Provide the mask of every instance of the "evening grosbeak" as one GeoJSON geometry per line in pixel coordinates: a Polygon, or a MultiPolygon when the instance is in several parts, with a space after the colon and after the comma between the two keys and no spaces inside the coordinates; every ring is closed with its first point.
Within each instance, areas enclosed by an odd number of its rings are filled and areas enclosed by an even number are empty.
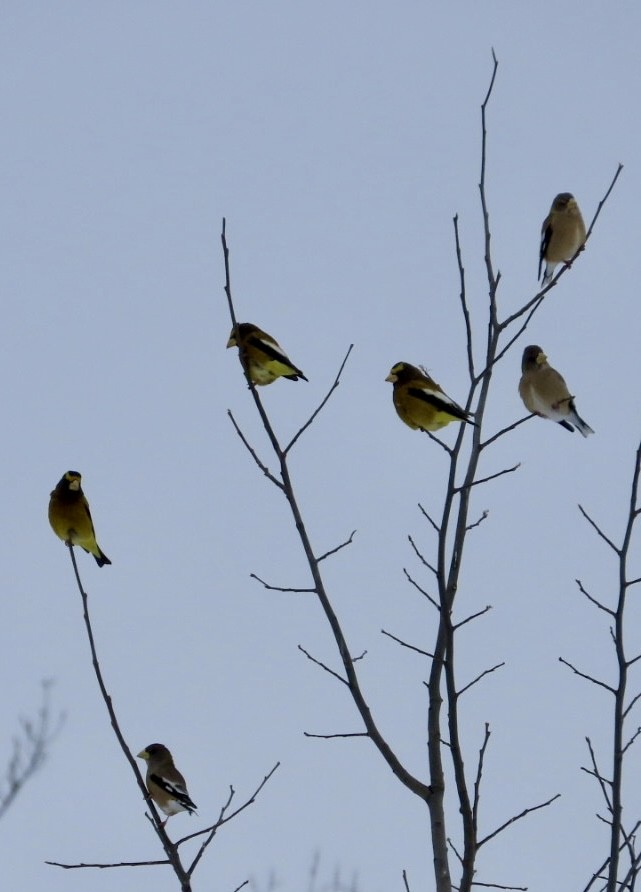
{"type": "Polygon", "coordinates": [[[418,368],[406,362],[400,362],[393,366],[385,381],[393,382],[393,402],[399,416],[409,427],[426,431],[436,431],[453,421],[460,421],[472,424],[471,415],[449,398],[434,380],[418,368]]]}
{"type": "Polygon", "coordinates": [[[575,426],[584,437],[594,433],[592,429],[577,413],[574,401],[561,374],[549,365],[545,354],[539,345],[531,345],[525,348],[522,359],[522,376],[519,383],[519,393],[527,409],[534,414],[557,422],[571,432],[575,426]]]}
{"type": "Polygon", "coordinates": [[[74,471],[67,471],[51,493],[48,512],[49,521],[55,533],[68,545],[78,545],[93,555],[99,567],[112,563],[98,546],[88,503],[81,487],[81,474],[74,471]]]}
{"type": "Polygon", "coordinates": [[[294,381],[299,379],[308,380],[301,370],[294,365],[274,338],[251,323],[240,323],[232,330],[227,344],[228,348],[237,346],[247,365],[250,378],[255,385],[268,385],[281,376],[294,381]]]}
{"type": "Polygon", "coordinates": [[[151,798],[158,807],[167,817],[163,826],[168,818],[183,811],[194,812],[197,807],[188,794],[184,777],[175,767],[171,753],[164,745],[154,742],[136,755],[147,762],[146,785],[151,798]]]}
{"type": "Polygon", "coordinates": [[[578,204],[571,193],[560,193],[555,197],[548,215],[542,225],[538,277],[541,278],[543,264],[545,264],[542,281],[542,287],[546,286],[553,277],[555,267],[561,262],[570,263],[576,253],[586,240],[586,229],[578,204]]]}

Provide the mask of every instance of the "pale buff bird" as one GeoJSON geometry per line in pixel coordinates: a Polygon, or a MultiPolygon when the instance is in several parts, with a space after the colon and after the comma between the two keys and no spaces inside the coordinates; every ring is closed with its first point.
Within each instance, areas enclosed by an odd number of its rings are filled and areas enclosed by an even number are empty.
{"type": "Polygon", "coordinates": [[[586,235],[586,228],[578,204],[571,193],[560,193],[555,197],[548,215],[542,224],[538,276],[541,280],[543,263],[545,266],[542,281],[542,287],[546,286],[552,278],[557,265],[562,262],[570,263],[578,250],[585,243],[586,235]]]}
{"type": "Polygon", "coordinates": [[[584,437],[594,433],[593,429],[578,415],[574,401],[561,374],[549,365],[545,354],[539,345],[530,345],[524,349],[522,360],[522,374],[519,384],[519,393],[527,409],[536,415],[555,421],[572,432],[575,426],[584,437]]]}

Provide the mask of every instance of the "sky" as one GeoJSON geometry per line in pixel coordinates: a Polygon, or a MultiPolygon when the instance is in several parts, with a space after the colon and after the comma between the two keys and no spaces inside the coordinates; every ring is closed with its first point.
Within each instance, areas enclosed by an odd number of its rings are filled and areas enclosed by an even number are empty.
{"type": "MultiPolygon", "coordinates": [[[[451,218],[458,213],[471,313],[481,343],[487,303],[479,196],[480,108],[496,51],[500,67],[489,113],[487,188],[501,313],[510,313],[535,294],[540,225],[556,192],[571,191],[589,221],[621,161],[625,168],[588,245],[496,372],[485,422],[490,433],[524,414],[517,392],[522,346],[538,342],[564,376],[595,436],[586,439],[536,418],[500,440],[480,466],[484,474],[521,462],[518,472],[476,490],[471,514],[490,513],[468,540],[457,606],[460,617],[491,603],[492,611],[460,635],[458,677],[464,682],[500,660],[507,664],[464,697],[462,719],[467,772],[472,774],[486,721],[492,728],[480,814],[481,833],[559,791],[563,797],[481,850],[477,879],[534,889],[582,889],[608,848],[598,787],[585,773],[588,735],[607,767],[612,702],[559,665],[559,655],[611,682],[615,664],[606,621],[577,592],[576,578],[609,604],[616,595],[616,564],[577,512],[580,502],[615,540],[621,538],[641,420],[637,380],[641,128],[638,119],[641,11],[636,3],[479,3],[187,2],[5,3],[0,32],[2,362],[4,534],[0,543],[3,591],[0,766],[9,758],[13,731],[38,707],[40,679],[54,679],[53,703],[68,716],[44,766],[8,812],[0,829],[2,870],[26,891],[173,890],[177,882],[168,868],[65,872],[44,863],[154,859],[162,854],[97,690],[68,553],[46,523],[47,496],[66,469],[82,471],[100,545],[114,564],[100,570],[89,555],[78,554],[106,684],[133,753],[156,740],[169,746],[199,808],[197,816],[178,815],[167,826],[174,838],[214,822],[232,784],[242,802],[278,760],[280,767],[255,804],[223,829],[195,875],[194,888],[230,892],[248,878],[263,892],[273,874],[279,892],[303,889],[316,851],[325,875],[357,876],[359,892],[401,891],[405,869],[413,892],[433,889],[428,816],[364,739],[319,741],[303,735],[362,730],[345,689],[301,655],[298,645],[338,669],[336,648],[314,597],[265,591],[250,573],[282,586],[308,586],[310,577],[284,499],[255,466],[228,421],[229,408],[266,463],[274,465],[229,336],[220,231],[226,217],[236,314],[274,334],[310,382],[278,381],[260,394],[279,433],[287,440],[323,398],[350,344],[355,344],[339,388],[291,456],[292,473],[310,536],[319,554],[357,532],[352,545],[324,564],[327,588],[359,665],[363,687],[381,730],[410,770],[426,780],[426,660],[380,635],[383,628],[429,651],[435,628],[433,611],[405,581],[403,568],[422,578],[406,538],[410,533],[428,553],[434,542],[416,504],[438,514],[444,491],[445,453],[398,421],[385,377],[398,360],[425,365],[452,398],[464,403],[468,378],[451,218]]],[[[641,812],[637,748],[627,760],[625,816],[631,825],[641,812]]],[[[641,651],[634,591],[626,618],[629,653],[641,651]]]]}

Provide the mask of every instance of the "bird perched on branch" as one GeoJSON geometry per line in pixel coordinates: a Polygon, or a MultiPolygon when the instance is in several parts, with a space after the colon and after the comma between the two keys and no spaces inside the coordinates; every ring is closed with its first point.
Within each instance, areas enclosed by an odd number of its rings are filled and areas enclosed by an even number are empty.
{"type": "Polygon", "coordinates": [[[561,262],[570,263],[576,253],[585,243],[586,235],[586,228],[578,204],[571,193],[560,193],[555,197],[548,215],[542,224],[538,276],[541,280],[542,268],[545,262],[545,267],[541,285],[545,287],[553,277],[555,267],[561,262]]]}
{"type": "Polygon", "coordinates": [[[183,811],[194,812],[197,807],[188,794],[184,777],[175,767],[171,753],[164,745],[154,742],[136,755],[147,762],[146,785],[149,793],[154,802],[167,817],[162,826],[166,824],[168,817],[175,815],[183,811]]]}
{"type": "Polygon", "coordinates": [[[74,471],[67,471],[51,493],[48,512],[49,522],[55,533],[68,545],[77,545],[93,555],[99,567],[112,563],[98,546],[88,503],[81,487],[81,474],[74,471]]]}
{"type": "Polygon", "coordinates": [[[534,414],[557,422],[569,431],[573,431],[575,426],[584,437],[594,433],[593,429],[578,415],[574,401],[561,374],[548,364],[547,357],[539,345],[531,345],[525,348],[522,359],[522,376],[519,383],[519,393],[527,409],[534,414]]]}
{"type": "Polygon", "coordinates": [[[255,385],[268,385],[280,377],[295,381],[299,379],[308,380],[301,370],[294,365],[274,338],[251,323],[240,323],[232,330],[226,348],[237,346],[247,366],[250,378],[255,385]]]}
{"type": "Polygon", "coordinates": [[[434,380],[418,368],[406,362],[400,362],[393,366],[386,380],[393,384],[393,400],[397,413],[403,422],[413,429],[421,429],[425,431],[436,431],[453,421],[460,421],[472,424],[471,415],[447,396],[434,380]]]}

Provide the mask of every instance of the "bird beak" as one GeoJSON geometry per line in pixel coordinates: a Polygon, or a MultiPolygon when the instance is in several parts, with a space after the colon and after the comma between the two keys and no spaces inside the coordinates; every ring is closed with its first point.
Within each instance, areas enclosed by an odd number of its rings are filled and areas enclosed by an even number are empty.
{"type": "Polygon", "coordinates": [[[394,374],[390,372],[390,373],[385,379],[385,381],[393,383],[397,380],[397,376],[394,374]]]}
{"type": "Polygon", "coordinates": [[[537,356],[536,360],[537,364],[542,364],[546,362],[547,362],[547,355],[542,352],[537,356]]]}
{"type": "Polygon", "coordinates": [[[236,346],[237,342],[236,341],[235,336],[232,335],[229,339],[226,346],[229,348],[236,346]]]}
{"type": "Polygon", "coordinates": [[[77,478],[72,480],[71,480],[69,484],[69,490],[74,491],[78,491],[80,487],[80,482],[77,478]]]}
{"type": "Polygon", "coordinates": [[[147,751],[148,750],[143,749],[142,751],[137,754],[137,757],[142,759],[147,760],[149,759],[149,755],[147,751]]]}

